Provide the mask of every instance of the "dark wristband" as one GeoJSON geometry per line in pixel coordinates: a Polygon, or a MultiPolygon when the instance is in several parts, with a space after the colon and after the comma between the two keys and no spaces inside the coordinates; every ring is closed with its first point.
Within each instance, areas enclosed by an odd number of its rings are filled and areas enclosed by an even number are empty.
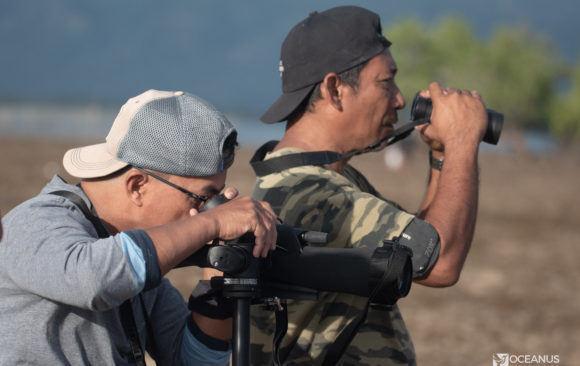
{"type": "Polygon", "coordinates": [[[444,159],[438,159],[433,157],[432,152],[433,151],[429,151],[429,155],[430,167],[437,170],[441,171],[444,161],[444,159]]]}

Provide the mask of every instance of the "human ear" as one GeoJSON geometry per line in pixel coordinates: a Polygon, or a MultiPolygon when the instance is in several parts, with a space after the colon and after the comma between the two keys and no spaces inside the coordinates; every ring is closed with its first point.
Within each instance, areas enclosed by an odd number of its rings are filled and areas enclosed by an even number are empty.
{"type": "Polygon", "coordinates": [[[145,174],[135,169],[132,169],[128,172],[127,172],[124,178],[124,185],[127,196],[134,204],[138,206],[142,206],[143,204],[144,195],[146,191],[146,185],[149,181],[149,177],[145,174]]]}
{"type": "Polygon", "coordinates": [[[344,84],[341,81],[340,77],[335,73],[328,73],[325,77],[321,83],[320,89],[321,89],[322,98],[328,101],[332,106],[342,112],[342,89],[344,84]]]}

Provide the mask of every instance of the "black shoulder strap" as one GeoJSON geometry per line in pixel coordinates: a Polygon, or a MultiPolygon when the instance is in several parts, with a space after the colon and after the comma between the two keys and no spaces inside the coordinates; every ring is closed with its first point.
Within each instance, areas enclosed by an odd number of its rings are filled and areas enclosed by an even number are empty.
{"type": "MultiPolygon", "coordinates": [[[[128,299],[120,306],[121,320],[124,330],[129,340],[134,360],[137,366],[146,366],[146,364],[143,349],[140,342],[130,299],[128,299]]],[[[49,192],[52,194],[64,197],[72,202],[81,210],[84,215],[94,226],[99,238],[105,238],[110,236],[110,234],[96,214],[90,210],[83,199],[72,191],[61,191],[49,192]]]]}
{"type": "Polygon", "coordinates": [[[146,366],[145,356],[140,341],[137,329],[133,311],[131,304],[131,300],[129,299],[120,305],[121,320],[124,330],[129,341],[133,357],[135,362],[137,366],[146,366]]]}
{"type": "Polygon", "coordinates": [[[250,163],[255,173],[258,177],[280,172],[290,168],[308,165],[320,165],[329,164],[338,161],[344,157],[344,156],[336,152],[330,151],[305,152],[285,155],[267,160],[263,160],[266,154],[274,149],[278,141],[269,141],[258,149],[252,158],[250,163]]]}
{"type": "Polygon", "coordinates": [[[405,124],[387,136],[377,141],[363,149],[342,154],[332,151],[319,151],[290,154],[266,160],[264,160],[267,153],[272,151],[279,141],[270,141],[261,146],[252,157],[250,163],[255,173],[258,177],[280,172],[294,167],[310,165],[320,165],[331,164],[340,160],[372,151],[383,146],[388,146],[409,136],[415,126],[427,122],[423,120],[418,121],[413,121],[405,124]]]}
{"type": "Polygon", "coordinates": [[[95,213],[90,210],[83,199],[75,193],[68,191],[59,191],[49,192],[52,194],[64,197],[75,204],[82,212],[84,215],[93,225],[98,234],[99,238],[106,238],[110,235],[100,220],[95,213]]]}
{"type": "Polygon", "coordinates": [[[370,300],[366,305],[363,311],[358,314],[342,331],[333,343],[329,347],[329,349],[321,365],[324,366],[331,366],[336,365],[358,331],[358,330],[365,320],[367,316],[370,303],[370,300]]]}

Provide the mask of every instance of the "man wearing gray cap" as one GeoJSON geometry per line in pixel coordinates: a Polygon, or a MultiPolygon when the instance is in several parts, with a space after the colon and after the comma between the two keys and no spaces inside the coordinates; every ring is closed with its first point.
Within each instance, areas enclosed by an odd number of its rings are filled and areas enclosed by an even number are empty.
{"type": "MultiPolygon", "coordinates": [[[[479,94],[447,88],[433,82],[421,95],[432,98],[433,108],[431,122],[417,127],[431,151],[430,179],[422,206],[415,215],[380,195],[361,173],[348,164],[352,156],[382,147],[381,142],[393,132],[398,110],[404,108],[405,101],[395,82],[397,66],[389,49],[391,43],[383,36],[379,16],[361,7],[343,6],[318,13],[314,12],[290,30],[282,46],[280,68],[283,94],[260,119],[267,123],[288,121],[283,139],[265,144],[254,156],[252,163],[258,177],[254,190],[253,198],[268,201],[285,224],[329,233],[328,247],[376,247],[395,237],[413,251],[412,263],[415,283],[436,287],[449,286],[457,281],[473,236],[477,208],[478,186],[477,150],[487,124],[486,110],[479,94]]],[[[288,329],[275,358],[289,364],[312,365],[412,365],[416,363],[413,345],[397,305],[387,309],[373,306],[368,299],[346,294],[324,293],[319,301],[288,301],[288,329]]],[[[274,316],[269,312],[252,309],[252,360],[255,365],[271,362],[273,350],[274,316]]]]}
{"type": "Polygon", "coordinates": [[[225,116],[205,101],[189,93],[150,90],[129,100],[121,109],[104,143],[69,150],[64,157],[64,167],[71,175],[82,179],[79,185],[69,185],[57,176],[35,197],[17,206],[3,218],[4,236],[0,250],[0,325],[3,335],[0,339],[0,364],[143,365],[145,349],[161,365],[201,364],[206,365],[225,365],[229,362],[231,331],[231,321],[225,312],[214,319],[194,307],[192,313],[177,290],[162,276],[214,238],[230,240],[252,231],[256,238],[254,256],[264,256],[274,248],[276,239],[276,218],[268,204],[245,197],[238,197],[235,188],[227,188],[224,193],[231,201],[218,207],[199,213],[205,202],[224,188],[227,170],[233,163],[237,132],[225,116]]]}

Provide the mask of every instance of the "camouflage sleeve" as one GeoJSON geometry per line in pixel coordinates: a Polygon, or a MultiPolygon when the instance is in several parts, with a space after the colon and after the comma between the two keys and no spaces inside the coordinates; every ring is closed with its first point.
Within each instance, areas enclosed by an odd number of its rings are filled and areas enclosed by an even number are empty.
{"type": "MultiPolygon", "coordinates": [[[[329,242],[323,245],[331,247],[374,247],[382,245],[383,240],[398,236],[414,217],[399,207],[368,193],[363,192],[354,184],[343,176],[324,168],[310,166],[291,169],[259,178],[254,189],[253,198],[268,201],[285,224],[306,229],[329,233],[329,242]]],[[[320,364],[328,348],[340,333],[366,306],[368,299],[349,294],[325,293],[319,301],[288,301],[288,331],[282,343],[283,354],[289,364],[304,365],[320,364]]],[[[365,321],[354,338],[339,364],[350,361],[354,364],[382,364],[386,361],[395,364],[414,364],[414,353],[413,346],[398,308],[394,306],[390,311],[384,311],[371,308],[365,321]]],[[[272,313],[252,307],[251,350],[253,365],[265,365],[271,362],[272,343],[275,321],[272,313]]]]}
{"type": "Polygon", "coordinates": [[[294,175],[285,172],[264,177],[258,181],[254,194],[255,198],[264,200],[269,202],[285,224],[312,230],[325,232],[329,234],[329,247],[364,247],[381,245],[383,240],[398,236],[414,217],[397,207],[368,193],[361,192],[346,179],[336,173],[330,176],[327,170],[319,168],[309,167],[318,170],[318,174],[294,175]]]}

